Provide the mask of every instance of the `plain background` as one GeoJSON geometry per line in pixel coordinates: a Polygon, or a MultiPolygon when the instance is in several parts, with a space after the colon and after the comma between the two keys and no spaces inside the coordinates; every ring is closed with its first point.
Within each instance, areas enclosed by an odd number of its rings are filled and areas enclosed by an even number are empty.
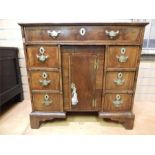
{"type": "MultiPolygon", "coordinates": [[[[155,6],[153,1],[147,0],[148,1],[140,0],[129,0],[131,1],[123,0],[106,0],[108,1],[100,0],[41,0],[43,1],[35,0],[0,0],[0,19],[14,19],[20,22],[102,22],[121,19],[153,19],[155,14],[155,6]]],[[[0,136],[0,154],[4,155],[10,154],[23,155],[37,154],[46,155],[69,154],[75,155],[76,154],[91,154],[95,155],[99,154],[103,154],[107,155],[112,154],[124,154],[147,154],[149,155],[154,154],[155,139],[154,136],[88,136],[73,136],[67,135],[69,136],[0,136]]]]}

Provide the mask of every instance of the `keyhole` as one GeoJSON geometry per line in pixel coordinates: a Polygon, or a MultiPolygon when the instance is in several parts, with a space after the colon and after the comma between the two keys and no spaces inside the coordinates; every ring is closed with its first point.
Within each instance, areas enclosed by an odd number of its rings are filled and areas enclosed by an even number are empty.
{"type": "Polygon", "coordinates": [[[123,76],[121,72],[119,73],[118,74],[118,78],[122,78],[122,76],[123,76]]]}
{"type": "Polygon", "coordinates": [[[84,36],[86,31],[85,32],[85,28],[81,28],[80,30],[80,34],[83,36],[84,36]]]}
{"type": "Polygon", "coordinates": [[[49,96],[47,94],[44,96],[45,100],[48,100],[49,98],[49,96]]]}
{"type": "Polygon", "coordinates": [[[125,48],[121,48],[121,54],[125,54],[126,50],[125,48]]]}
{"type": "Polygon", "coordinates": [[[43,72],[42,76],[45,80],[46,79],[48,75],[46,74],[48,73],[43,72]]]}
{"type": "Polygon", "coordinates": [[[40,47],[39,52],[41,53],[39,54],[44,54],[45,50],[44,47],[40,47]]]}
{"type": "Polygon", "coordinates": [[[117,100],[120,100],[121,99],[120,95],[117,94],[116,97],[117,100]]]}

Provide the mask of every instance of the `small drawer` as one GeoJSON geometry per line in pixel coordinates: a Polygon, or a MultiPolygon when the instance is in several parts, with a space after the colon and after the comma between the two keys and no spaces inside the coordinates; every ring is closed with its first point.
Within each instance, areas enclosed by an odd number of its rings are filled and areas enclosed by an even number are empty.
{"type": "Polygon", "coordinates": [[[110,68],[134,68],[138,65],[137,64],[138,55],[140,51],[139,47],[127,46],[110,46],[108,51],[107,54],[107,67],[110,68]]]}
{"type": "Polygon", "coordinates": [[[106,112],[123,112],[131,110],[132,104],[132,94],[123,94],[117,93],[119,94],[105,94],[105,100],[104,98],[102,102],[104,102],[103,105],[103,110],[106,112]]]}
{"type": "Polygon", "coordinates": [[[60,88],[60,73],[56,71],[51,71],[53,72],[47,71],[31,71],[30,73],[30,77],[31,89],[34,90],[59,90],[60,88]]]}
{"type": "Polygon", "coordinates": [[[60,99],[60,95],[56,93],[53,94],[49,93],[34,93],[32,96],[32,102],[33,110],[36,111],[54,112],[61,112],[63,110],[63,106],[61,101],[60,99]]]}
{"type": "Polygon", "coordinates": [[[134,85],[134,82],[135,72],[123,72],[119,71],[121,72],[107,72],[106,77],[106,83],[105,83],[107,91],[108,90],[132,90],[134,85]]]}
{"type": "Polygon", "coordinates": [[[28,66],[31,67],[43,67],[54,68],[58,68],[59,66],[59,56],[58,47],[56,46],[27,46],[26,53],[27,51],[28,62],[28,66]]]}
{"type": "Polygon", "coordinates": [[[83,25],[82,24],[78,26],[73,25],[63,26],[58,25],[54,26],[33,26],[25,27],[25,37],[26,41],[32,42],[49,41],[79,41],[81,40],[90,41],[94,40],[99,41],[117,42],[130,43],[139,43],[140,41],[141,28],[140,27],[120,26],[103,26],[99,26],[83,25]]]}

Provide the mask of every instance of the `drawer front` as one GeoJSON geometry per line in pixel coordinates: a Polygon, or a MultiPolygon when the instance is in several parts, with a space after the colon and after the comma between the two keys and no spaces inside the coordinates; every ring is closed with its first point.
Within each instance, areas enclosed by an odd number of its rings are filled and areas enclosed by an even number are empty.
{"type": "Polygon", "coordinates": [[[123,112],[131,110],[132,104],[132,95],[130,94],[105,94],[105,100],[103,106],[103,110],[106,112],[123,112]]]}
{"type": "Polygon", "coordinates": [[[139,47],[129,46],[110,46],[108,51],[107,52],[107,67],[112,68],[134,68],[137,66],[137,62],[139,51],[140,53],[139,47]]]}
{"type": "Polygon", "coordinates": [[[63,110],[63,106],[61,101],[60,100],[60,95],[55,93],[56,94],[46,93],[35,93],[34,95],[33,93],[32,100],[33,110],[38,111],[52,112],[56,112],[60,111],[59,112],[63,110]]]}
{"type": "Polygon", "coordinates": [[[54,68],[58,68],[59,66],[59,56],[58,47],[56,46],[28,46],[27,48],[28,64],[29,67],[43,67],[54,68]]]}
{"type": "Polygon", "coordinates": [[[34,90],[59,90],[60,88],[60,73],[58,72],[40,71],[31,71],[30,73],[31,89],[34,90]]]}
{"type": "Polygon", "coordinates": [[[82,26],[50,26],[26,27],[25,30],[25,37],[26,41],[66,41],[85,40],[92,40],[103,41],[120,42],[129,43],[127,42],[134,43],[139,43],[140,41],[141,28],[140,27],[122,26],[84,26],[80,25],[82,26]]]}
{"type": "Polygon", "coordinates": [[[134,85],[134,82],[135,72],[107,72],[106,77],[106,89],[109,90],[132,90],[134,85]]]}

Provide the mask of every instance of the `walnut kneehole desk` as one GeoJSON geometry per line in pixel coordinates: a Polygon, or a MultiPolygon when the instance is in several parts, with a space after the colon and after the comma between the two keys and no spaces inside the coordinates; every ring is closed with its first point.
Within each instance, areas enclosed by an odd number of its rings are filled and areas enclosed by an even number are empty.
{"type": "Polygon", "coordinates": [[[50,120],[56,118],[66,118],[67,112],[94,112],[101,118],[114,120],[123,124],[126,129],[132,129],[133,127],[135,115],[132,112],[139,65],[145,26],[149,23],[136,23],[130,22],[132,23],[22,23],[21,26],[25,52],[31,98],[32,106],[32,111],[30,115],[31,128],[39,128],[41,121],[50,120]]]}

